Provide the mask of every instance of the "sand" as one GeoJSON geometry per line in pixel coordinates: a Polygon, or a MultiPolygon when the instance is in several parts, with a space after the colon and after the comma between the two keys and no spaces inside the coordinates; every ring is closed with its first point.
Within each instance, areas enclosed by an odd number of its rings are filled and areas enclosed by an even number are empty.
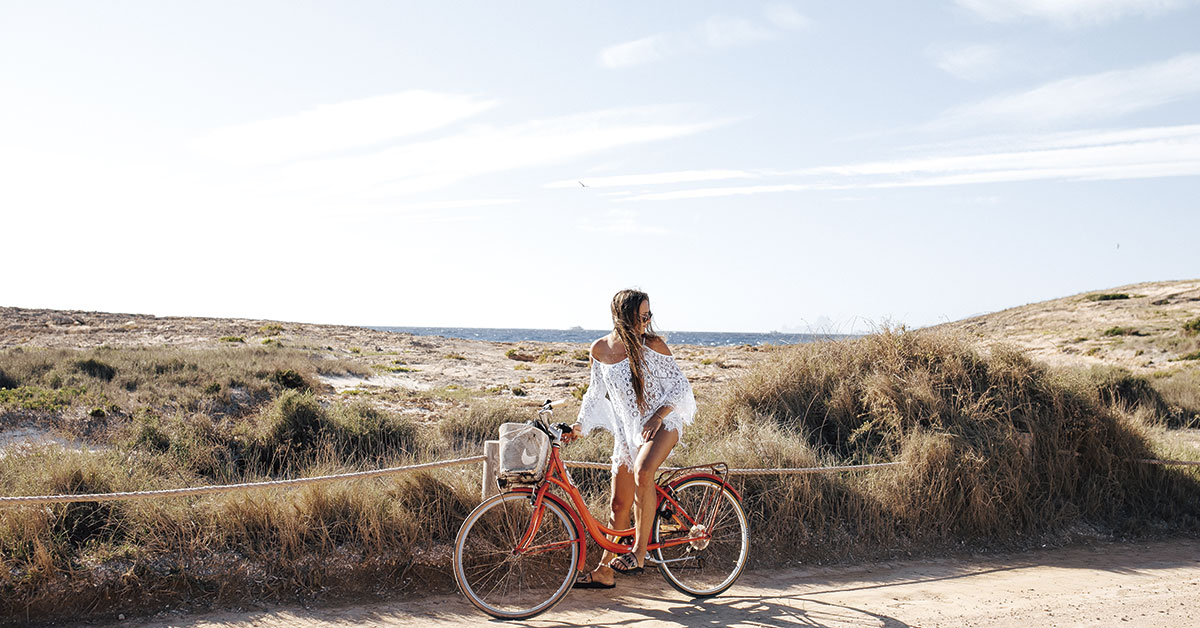
{"type": "MultiPolygon", "coordinates": [[[[994,627],[1047,628],[1127,625],[1142,627],[1179,628],[1200,626],[1200,539],[1134,543],[1105,543],[1000,556],[951,558],[748,572],[724,596],[695,602],[673,591],[655,571],[622,582],[612,591],[572,591],[558,607],[531,620],[506,624],[544,627],[589,626],[754,626],[931,628],[994,627]]],[[[151,619],[120,622],[110,625],[134,628],[239,628],[379,626],[480,626],[488,619],[459,596],[415,596],[411,598],[318,609],[287,607],[193,615],[165,613],[151,619]]]]}

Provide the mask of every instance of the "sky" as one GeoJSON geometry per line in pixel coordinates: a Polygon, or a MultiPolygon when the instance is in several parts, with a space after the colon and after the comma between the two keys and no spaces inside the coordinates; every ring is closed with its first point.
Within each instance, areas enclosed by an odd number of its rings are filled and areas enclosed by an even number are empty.
{"type": "Polygon", "coordinates": [[[923,326],[1067,295],[1143,281],[1200,278],[1200,2],[1185,0],[948,0],[925,2],[510,2],[0,1],[0,306],[372,325],[604,329],[610,325],[609,300],[621,288],[647,291],[662,330],[859,332],[889,325],[923,326]]]}

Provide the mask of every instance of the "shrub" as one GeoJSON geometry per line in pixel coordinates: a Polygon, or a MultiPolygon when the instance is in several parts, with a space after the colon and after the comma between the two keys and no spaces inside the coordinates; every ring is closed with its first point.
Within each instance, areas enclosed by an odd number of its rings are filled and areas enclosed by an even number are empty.
{"type": "Polygon", "coordinates": [[[1183,328],[1184,331],[1189,334],[1195,334],[1200,333],[1200,317],[1193,319],[1188,321],[1184,323],[1183,328]]]}
{"type": "Polygon", "coordinates": [[[1122,293],[1098,293],[1085,296],[1085,300],[1094,302],[1103,301],[1126,300],[1131,298],[1130,295],[1122,293]]]}
{"type": "Polygon", "coordinates": [[[458,360],[466,360],[466,357],[458,353],[450,353],[443,355],[443,359],[458,360]]]}
{"type": "Polygon", "coordinates": [[[286,390],[275,402],[266,417],[266,437],[268,443],[277,447],[291,447],[302,449],[312,447],[331,426],[329,418],[325,410],[311,393],[286,390]]]}
{"type": "Polygon", "coordinates": [[[10,377],[0,368],[0,389],[13,389],[18,387],[19,383],[14,379],[10,377]]]}
{"type": "Polygon", "coordinates": [[[1144,336],[1146,334],[1133,328],[1125,327],[1115,326],[1105,330],[1101,335],[1109,337],[1116,336],[1126,336],[1130,335],[1135,336],[1144,336]]]}
{"type": "Polygon", "coordinates": [[[392,365],[373,365],[372,368],[381,372],[398,373],[402,373],[419,372],[419,369],[406,366],[392,365]]]}
{"type": "Polygon", "coordinates": [[[418,430],[416,425],[407,418],[393,416],[362,401],[347,405],[338,406],[333,413],[333,423],[330,437],[342,460],[358,460],[366,462],[377,462],[398,454],[415,455],[418,447],[418,430]]]}
{"type": "Polygon", "coordinates": [[[286,389],[297,390],[302,390],[311,388],[305,378],[293,369],[283,369],[272,372],[270,376],[270,380],[275,383],[286,389]]]}
{"type": "Polygon", "coordinates": [[[523,362],[529,362],[534,361],[537,357],[520,352],[517,348],[511,348],[505,352],[505,356],[510,359],[523,362]]]}
{"type": "Polygon", "coordinates": [[[275,323],[270,323],[260,326],[259,331],[260,334],[270,336],[275,336],[285,331],[282,325],[275,323]]]}
{"type": "MultiPolygon", "coordinates": [[[[54,505],[53,509],[52,532],[57,536],[61,536],[69,547],[80,548],[89,542],[118,540],[123,534],[118,506],[112,502],[77,502],[54,505]]],[[[52,494],[87,494],[112,492],[113,487],[100,466],[81,463],[77,465],[58,466],[52,469],[48,488],[52,494]]]]}
{"type": "Polygon", "coordinates": [[[538,363],[545,363],[550,361],[555,357],[567,354],[566,350],[558,349],[545,349],[534,359],[538,363]]]}
{"type": "Polygon", "coordinates": [[[437,430],[441,436],[453,449],[463,449],[480,450],[484,441],[497,439],[500,424],[507,422],[523,422],[532,418],[532,414],[501,402],[474,403],[467,412],[456,412],[445,417],[437,424],[437,430]]]}
{"type": "Polygon", "coordinates": [[[31,386],[22,386],[17,388],[7,389],[0,389],[0,404],[30,410],[49,412],[61,411],[69,407],[78,399],[86,393],[86,389],[81,387],[69,387],[52,390],[31,386]]]}
{"type": "Polygon", "coordinates": [[[84,360],[79,360],[75,362],[75,368],[80,372],[91,377],[105,381],[111,381],[116,374],[116,370],[111,366],[92,358],[84,360]]]}
{"type": "Polygon", "coordinates": [[[1179,361],[1200,360],[1200,351],[1196,351],[1191,353],[1180,356],[1177,360],[1179,361]]]}
{"type": "Polygon", "coordinates": [[[1096,391],[1097,399],[1102,403],[1109,405],[1119,404],[1131,407],[1144,406],[1156,417],[1165,418],[1169,412],[1169,408],[1158,391],[1147,378],[1134,375],[1124,368],[1103,366],[1105,367],[1095,367],[1085,372],[1086,389],[1096,391]]]}
{"type": "Polygon", "coordinates": [[[224,336],[219,338],[219,342],[232,343],[244,343],[246,339],[242,336],[224,336]]]}
{"type": "MultiPolygon", "coordinates": [[[[764,500],[756,538],[782,541],[809,527],[818,538],[833,542],[845,531],[844,545],[891,545],[915,541],[989,539],[990,543],[1061,530],[1081,522],[1126,531],[1160,517],[1178,516],[1180,521],[1200,522],[1200,485],[1186,476],[1142,468],[1134,460],[1150,456],[1148,442],[1121,411],[1100,403],[1094,388],[1041,366],[1015,350],[998,347],[983,357],[961,339],[932,332],[885,332],[855,340],[799,345],[785,348],[732,384],[691,438],[708,448],[725,440],[732,455],[746,448],[738,433],[764,433],[760,451],[801,454],[805,442],[824,464],[902,460],[907,466],[877,480],[814,479],[790,490],[786,481],[763,480],[757,491],[791,491],[819,508],[783,525],[769,514],[783,507],[774,495],[752,494],[747,501],[764,500]],[[1029,434],[1033,444],[1030,459],[1022,453],[1022,434],[1029,434]]],[[[1132,390],[1115,386],[1110,395],[1152,395],[1135,383],[1132,390]]]]}

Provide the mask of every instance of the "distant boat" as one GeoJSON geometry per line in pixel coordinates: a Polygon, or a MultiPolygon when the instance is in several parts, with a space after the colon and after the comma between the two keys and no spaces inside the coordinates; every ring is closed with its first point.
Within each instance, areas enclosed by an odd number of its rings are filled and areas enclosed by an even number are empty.
{"type": "Polygon", "coordinates": [[[568,327],[568,331],[583,331],[583,327],[579,326],[573,326],[569,328],[568,327]]]}

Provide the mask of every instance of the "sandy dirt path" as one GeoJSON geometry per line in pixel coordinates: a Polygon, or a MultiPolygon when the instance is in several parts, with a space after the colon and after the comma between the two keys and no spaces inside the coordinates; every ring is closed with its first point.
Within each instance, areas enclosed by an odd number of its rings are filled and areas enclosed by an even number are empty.
{"type": "MultiPolygon", "coordinates": [[[[1018,627],[1023,628],[1112,626],[1119,625],[1178,628],[1200,626],[1200,540],[1175,540],[1144,543],[1110,544],[1047,550],[997,557],[920,560],[864,565],[748,572],[733,589],[717,599],[694,602],[673,591],[656,572],[625,580],[613,591],[574,591],[555,609],[530,621],[504,624],[552,628],[582,626],[751,626],[792,627],[1018,627]]],[[[480,626],[487,620],[458,596],[433,597],[321,609],[284,608],[122,622],[114,625],[142,628],[188,627],[192,628],[398,626],[480,626]]]]}

